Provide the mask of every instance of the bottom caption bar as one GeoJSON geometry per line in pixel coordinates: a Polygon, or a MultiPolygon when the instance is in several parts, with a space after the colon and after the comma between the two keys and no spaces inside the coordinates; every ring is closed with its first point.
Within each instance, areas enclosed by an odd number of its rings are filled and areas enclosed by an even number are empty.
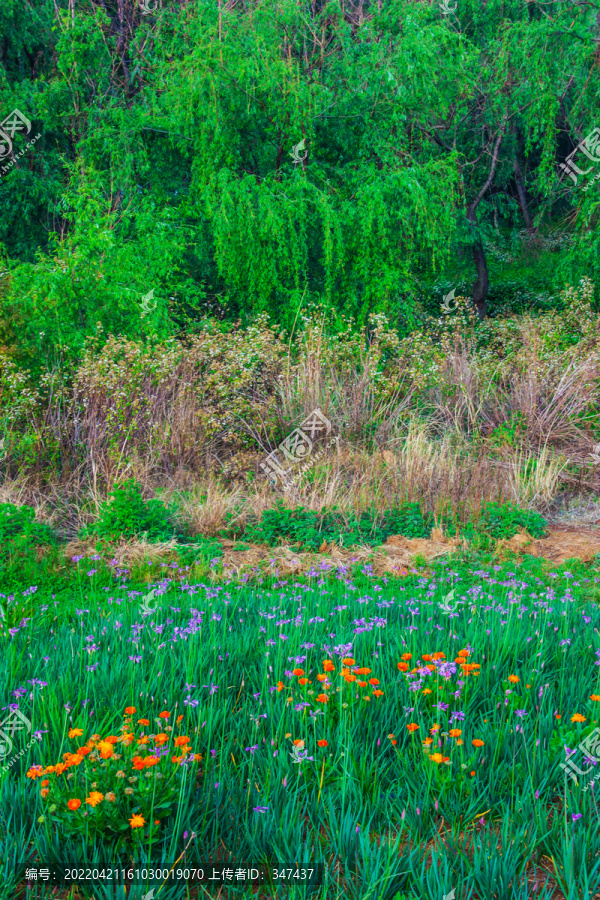
{"type": "Polygon", "coordinates": [[[285,883],[319,885],[323,882],[324,868],[322,864],[283,865],[278,863],[254,865],[246,863],[233,866],[208,861],[168,867],[137,866],[117,866],[107,867],[58,864],[40,864],[30,865],[22,864],[16,868],[20,878],[30,883],[45,883],[59,885],[91,883],[145,884],[149,882],[178,882],[212,884],[223,884],[242,883],[255,885],[285,883]]]}

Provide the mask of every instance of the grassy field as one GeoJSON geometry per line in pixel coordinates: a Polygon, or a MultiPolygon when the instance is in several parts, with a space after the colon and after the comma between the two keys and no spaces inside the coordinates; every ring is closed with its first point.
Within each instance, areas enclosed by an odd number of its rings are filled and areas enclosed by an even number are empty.
{"type": "Polygon", "coordinates": [[[593,780],[600,696],[599,571],[579,565],[554,568],[529,556],[519,565],[458,555],[402,578],[375,578],[369,565],[314,570],[300,580],[259,575],[233,580],[220,575],[191,584],[185,567],[147,561],[150,583],[96,554],[75,560],[57,595],[48,581],[3,597],[0,677],[5,716],[18,708],[30,725],[14,733],[0,772],[2,897],[116,898],[234,896],[440,900],[454,889],[457,898],[593,897],[600,892],[600,822],[593,780]],[[235,872],[243,865],[323,865],[322,885],[253,888],[184,884],[175,873],[209,861],[235,872]],[[25,880],[18,865],[113,869],[160,868],[168,876],[123,887],[101,878],[59,888],[25,880]],[[572,756],[574,774],[560,767],[572,756]]]}

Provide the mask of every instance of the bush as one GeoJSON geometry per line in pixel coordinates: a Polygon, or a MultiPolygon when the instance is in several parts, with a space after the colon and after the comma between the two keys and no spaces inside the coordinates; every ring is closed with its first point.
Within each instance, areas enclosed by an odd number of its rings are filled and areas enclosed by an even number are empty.
{"type": "Polygon", "coordinates": [[[110,499],[102,504],[99,518],[96,523],[83,529],[80,535],[85,538],[92,535],[111,540],[117,540],[122,537],[138,537],[143,536],[150,542],[168,541],[177,536],[180,531],[175,510],[166,507],[160,499],[143,500],[141,486],[131,478],[109,493],[110,499]]]}
{"type": "Polygon", "coordinates": [[[34,522],[35,514],[34,509],[28,506],[16,506],[10,503],[0,504],[0,559],[4,560],[13,552],[26,552],[37,546],[56,543],[56,538],[51,528],[47,525],[34,522]]]}

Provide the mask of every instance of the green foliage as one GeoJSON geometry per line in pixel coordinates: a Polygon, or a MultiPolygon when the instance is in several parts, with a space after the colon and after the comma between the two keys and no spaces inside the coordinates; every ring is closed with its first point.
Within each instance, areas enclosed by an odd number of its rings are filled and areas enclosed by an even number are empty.
{"type": "Polygon", "coordinates": [[[16,506],[10,503],[2,503],[0,507],[0,559],[5,559],[11,554],[15,552],[23,553],[30,552],[37,546],[44,545],[55,545],[56,537],[50,526],[35,522],[35,510],[28,506],[16,506]]]}
{"type": "MultiPolygon", "coordinates": [[[[249,542],[274,546],[283,543],[293,544],[304,550],[317,551],[324,542],[348,547],[363,544],[373,546],[381,545],[392,535],[401,535],[408,538],[428,538],[434,525],[434,516],[423,513],[418,503],[410,503],[384,513],[368,510],[358,514],[353,512],[345,514],[335,507],[318,513],[302,507],[286,508],[281,501],[274,508],[263,511],[260,521],[252,520],[240,531],[231,526],[223,531],[223,536],[239,536],[249,542]]],[[[457,526],[459,533],[472,540],[483,535],[489,540],[512,537],[520,527],[526,528],[535,538],[544,535],[545,520],[537,513],[520,509],[509,503],[503,504],[490,503],[484,505],[480,519],[476,522],[457,526]]],[[[450,535],[458,533],[454,517],[446,511],[440,523],[450,535]]]]}
{"type": "Polygon", "coordinates": [[[123,538],[144,537],[151,542],[159,542],[168,541],[177,536],[180,530],[176,520],[176,510],[167,508],[160,499],[143,500],[141,486],[131,478],[110,492],[110,498],[101,505],[100,514],[96,522],[82,530],[82,538],[93,535],[113,541],[123,538]]]}

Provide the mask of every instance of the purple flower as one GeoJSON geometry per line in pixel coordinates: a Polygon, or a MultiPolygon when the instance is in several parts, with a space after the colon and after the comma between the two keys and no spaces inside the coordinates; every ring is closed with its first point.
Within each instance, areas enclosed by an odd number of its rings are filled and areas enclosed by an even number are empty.
{"type": "Polygon", "coordinates": [[[580,814],[572,814],[572,821],[574,822],[578,820],[580,817],[581,819],[583,814],[578,813],[580,814]]]}
{"type": "Polygon", "coordinates": [[[268,806],[259,806],[253,808],[253,811],[259,813],[264,813],[268,810],[268,806]]]}
{"type": "Polygon", "coordinates": [[[518,709],[516,710],[515,711],[515,715],[521,718],[526,717],[524,716],[528,715],[527,711],[523,709],[518,709]]]}

